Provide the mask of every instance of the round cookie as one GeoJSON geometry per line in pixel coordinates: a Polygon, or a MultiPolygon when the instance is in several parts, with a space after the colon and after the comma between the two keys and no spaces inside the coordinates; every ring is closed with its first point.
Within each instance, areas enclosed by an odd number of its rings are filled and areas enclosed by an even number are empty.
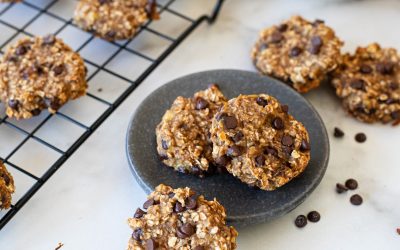
{"type": "Polygon", "coordinates": [[[400,57],[396,49],[392,48],[381,48],[378,44],[374,43],[364,47],[359,47],[352,56],[348,53],[342,56],[340,67],[332,73],[332,83],[336,90],[336,95],[342,99],[343,106],[347,112],[359,120],[367,123],[380,122],[387,123],[391,122],[395,125],[400,123],[400,57]]]}
{"type": "Polygon", "coordinates": [[[310,158],[310,148],[308,132],[303,125],[288,114],[288,107],[279,103],[276,99],[264,94],[259,95],[242,95],[231,100],[223,106],[217,114],[211,128],[211,139],[213,143],[213,156],[217,164],[225,166],[228,171],[243,182],[251,186],[256,186],[264,190],[273,190],[287,183],[305,170],[310,158]]]}
{"type": "Polygon", "coordinates": [[[335,35],[334,31],[323,23],[323,21],[317,20],[312,23],[299,16],[293,16],[288,20],[279,25],[268,28],[262,31],[259,38],[252,51],[252,58],[256,67],[261,73],[275,77],[284,81],[290,85],[299,92],[307,92],[312,89],[318,87],[325,78],[327,73],[332,71],[337,67],[340,50],[343,44],[335,35]]]}
{"type": "Polygon", "coordinates": [[[42,110],[47,109],[52,113],[56,112],[59,108],[69,100],[78,98],[86,93],[87,85],[85,77],[86,75],[86,69],[83,61],[81,57],[59,39],[56,38],[52,35],[44,37],[24,38],[20,40],[15,44],[8,48],[0,62],[0,95],[2,102],[5,104],[7,116],[19,119],[26,119],[40,114],[42,110]]]}
{"type": "Polygon", "coordinates": [[[6,168],[2,162],[0,162],[0,210],[3,209],[8,209],[11,205],[11,196],[14,192],[15,191],[14,182],[12,175],[8,172],[6,168]]]}
{"type": "Polygon", "coordinates": [[[174,189],[168,186],[161,184],[149,195],[148,199],[143,206],[146,212],[139,208],[135,212],[134,217],[129,219],[128,222],[133,231],[133,233],[128,246],[128,250],[151,249],[171,249],[202,250],[216,249],[225,250],[236,249],[236,238],[238,234],[234,228],[226,225],[226,216],[224,207],[219,204],[216,200],[212,201],[205,200],[203,196],[196,197],[195,193],[189,188],[182,188],[174,189]]]}
{"type": "Polygon", "coordinates": [[[211,127],[213,117],[217,111],[227,100],[220,91],[217,85],[211,85],[208,89],[195,93],[193,98],[186,98],[179,96],[173,103],[170,109],[166,111],[156,129],[157,145],[157,150],[162,162],[180,172],[193,174],[198,176],[203,177],[213,163],[212,152],[212,144],[209,138],[209,130],[211,127]]]}
{"type": "Polygon", "coordinates": [[[110,41],[126,39],[133,37],[141,26],[143,24],[147,21],[150,14],[153,19],[156,6],[154,0],[152,5],[150,5],[150,13],[146,10],[149,6],[149,0],[80,0],[75,10],[74,20],[77,25],[83,29],[92,32],[96,35],[110,41]]]}

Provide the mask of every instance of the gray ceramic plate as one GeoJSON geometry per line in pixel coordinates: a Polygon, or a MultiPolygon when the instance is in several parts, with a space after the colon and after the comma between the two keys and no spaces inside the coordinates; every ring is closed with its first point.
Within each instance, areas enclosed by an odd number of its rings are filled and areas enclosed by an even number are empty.
{"type": "Polygon", "coordinates": [[[216,70],[193,74],[180,78],[162,86],[147,97],[138,108],[132,119],[127,132],[127,153],[131,169],[133,174],[143,189],[148,193],[161,183],[175,187],[191,187],[198,193],[210,199],[216,197],[226,209],[229,223],[236,226],[245,226],[251,224],[265,222],[288,213],[304,201],[319,184],[327,167],[329,156],[329,143],[326,130],[320,117],[310,103],[296,92],[277,80],[250,72],[234,70],[216,70]],[[228,98],[232,98],[242,94],[251,94],[266,93],[276,97],[280,102],[289,106],[289,113],[304,124],[310,133],[311,151],[311,161],[303,174],[278,190],[270,192],[252,189],[228,174],[207,177],[203,179],[178,173],[169,168],[162,166],[157,156],[155,134],[155,129],[165,111],[169,108],[176,97],[180,95],[187,97],[192,96],[194,92],[207,88],[209,83],[217,83],[228,98]]]}

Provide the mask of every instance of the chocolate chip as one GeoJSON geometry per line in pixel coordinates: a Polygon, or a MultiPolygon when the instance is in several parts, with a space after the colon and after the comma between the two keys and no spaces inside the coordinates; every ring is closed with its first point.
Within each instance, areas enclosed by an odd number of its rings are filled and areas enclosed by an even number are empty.
{"type": "Polygon", "coordinates": [[[278,30],[281,32],[285,32],[287,30],[288,26],[287,24],[282,24],[278,26],[278,30]]]}
{"type": "Polygon", "coordinates": [[[181,231],[180,227],[179,226],[176,230],[176,236],[179,238],[184,239],[188,237],[188,236],[181,231]]]}
{"type": "Polygon", "coordinates": [[[175,195],[175,194],[176,193],[172,192],[168,194],[168,197],[172,199],[175,195]]]}
{"type": "Polygon", "coordinates": [[[64,70],[64,66],[63,65],[59,65],[55,67],[54,66],[53,71],[55,76],[61,75],[62,74],[64,70]]]}
{"type": "Polygon", "coordinates": [[[288,146],[289,147],[293,145],[294,141],[292,137],[288,135],[283,135],[285,136],[282,136],[281,142],[284,146],[288,146]]]}
{"type": "Polygon", "coordinates": [[[355,194],[351,196],[350,199],[351,204],[356,205],[357,205],[357,206],[362,204],[363,200],[361,196],[357,194],[355,194]]]}
{"type": "Polygon", "coordinates": [[[174,212],[176,213],[180,213],[185,211],[186,209],[186,208],[182,206],[182,204],[178,201],[177,201],[174,206],[174,212]]]}
{"type": "Polygon", "coordinates": [[[355,140],[360,143],[361,143],[365,142],[367,138],[365,134],[363,133],[357,133],[355,136],[355,140]]]}
{"type": "Polygon", "coordinates": [[[21,56],[27,53],[28,50],[26,49],[28,48],[23,45],[19,45],[16,49],[15,51],[16,55],[21,56]]]}
{"type": "Polygon", "coordinates": [[[343,137],[344,135],[344,133],[340,128],[336,127],[334,129],[334,137],[339,138],[343,137]]]}
{"type": "Polygon", "coordinates": [[[202,246],[197,246],[192,250],[204,250],[206,249],[202,246]]]}
{"type": "Polygon", "coordinates": [[[263,166],[265,163],[265,156],[261,154],[262,155],[257,155],[259,156],[255,157],[255,161],[257,166],[263,166]]]}
{"type": "Polygon", "coordinates": [[[397,90],[399,88],[399,84],[394,82],[391,82],[389,85],[390,89],[395,90],[397,90]]]}
{"type": "Polygon", "coordinates": [[[258,105],[265,107],[267,104],[268,106],[268,101],[265,99],[261,97],[257,97],[256,102],[258,105]]]}
{"type": "Polygon", "coordinates": [[[397,234],[399,234],[400,236],[400,228],[397,228],[396,230],[397,234]]]}
{"type": "Polygon", "coordinates": [[[353,190],[357,189],[358,185],[358,182],[356,180],[352,179],[348,179],[345,183],[345,185],[348,189],[353,190]]]}
{"type": "Polygon", "coordinates": [[[43,39],[43,44],[46,45],[53,45],[55,43],[56,39],[54,35],[51,34],[46,36],[43,39]]]}
{"type": "Polygon", "coordinates": [[[186,235],[186,237],[190,237],[192,235],[196,232],[196,228],[192,225],[190,223],[186,223],[184,224],[180,227],[179,228],[182,233],[186,235]]]}
{"type": "Polygon", "coordinates": [[[317,54],[319,53],[321,48],[323,44],[323,41],[320,36],[313,36],[311,39],[311,46],[309,50],[310,53],[313,54],[317,54]]]}
{"type": "Polygon", "coordinates": [[[303,139],[300,146],[300,151],[305,152],[310,150],[310,145],[308,141],[307,143],[307,141],[303,139]]]}
{"type": "Polygon", "coordinates": [[[3,175],[2,177],[4,180],[7,187],[10,183],[11,181],[11,180],[9,176],[7,175],[3,175]]]}
{"type": "Polygon", "coordinates": [[[376,66],[376,70],[380,73],[386,75],[392,74],[394,69],[394,64],[390,62],[380,62],[382,63],[377,63],[376,66]]]}
{"type": "Polygon", "coordinates": [[[344,185],[340,183],[337,183],[336,185],[336,189],[337,193],[340,193],[338,194],[348,191],[348,188],[344,185]]]}
{"type": "Polygon", "coordinates": [[[319,221],[320,219],[320,214],[316,211],[312,211],[308,213],[307,217],[310,222],[314,222],[314,223],[319,221]]]}
{"type": "Polygon", "coordinates": [[[168,143],[164,140],[161,140],[161,145],[164,150],[166,150],[170,147],[168,147],[168,143]]]}
{"type": "Polygon", "coordinates": [[[147,213],[145,212],[139,208],[138,207],[134,215],[134,218],[138,219],[142,217],[147,213]]]}
{"type": "Polygon", "coordinates": [[[283,120],[279,117],[277,117],[273,119],[272,122],[272,127],[277,130],[281,130],[284,129],[284,125],[283,120]]]}
{"type": "Polygon", "coordinates": [[[239,132],[235,134],[232,138],[232,139],[234,142],[238,142],[243,139],[244,135],[240,130],[239,132]]]}
{"type": "Polygon", "coordinates": [[[153,239],[149,239],[146,241],[145,250],[155,250],[157,246],[157,244],[155,240],[153,239]]]}
{"type": "Polygon", "coordinates": [[[314,28],[315,27],[319,25],[319,24],[323,24],[326,22],[320,19],[316,19],[313,23],[314,28]]]}
{"type": "Polygon", "coordinates": [[[238,123],[236,118],[233,116],[225,116],[223,119],[223,123],[226,129],[232,129],[236,128],[238,123]]]}
{"type": "Polygon", "coordinates": [[[278,156],[278,151],[274,148],[270,147],[266,147],[264,150],[264,153],[268,155],[277,156],[278,156]]]}
{"type": "Polygon", "coordinates": [[[204,172],[205,171],[201,170],[198,166],[193,166],[191,170],[190,169],[190,173],[201,178],[205,177],[204,172]]]}
{"type": "Polygon", "coordinates": [[[12,109],[17,110],[19,107],[19,101],[15,99],[10,99],[8,102],[8,106],[12,109]]]}
{"type": "Polygon", "coordinates": [[[365,82],[361,79],[355,79],[351,81],[350,84],[351,87],[358,90],[365,90],[365,82]]]}
{"type": "Polygon", "coordinates": [[[51,98],[46,98],[48,97],[44,98],[45,105],[53,110],[58,110],[61,106],[61,104],[58,98],[57,97],[51,98]]]}
{"type": "Polygon", "coordinates": [[[293,149],[291,147],[283,146],[281,147],[282,151],[286,154],[286,157],[290,157],[292,152],[293,152],[293,149]]]}
{"type": "Polygon", "coordinates": [[[37,108],[32,110],[31,111],[32,116],[36,116],[40,115],[41,111],[41,109],[37,108]]]}
{"type": "Polygon", "coordinates": [[[300,55],[302,51],[302,49],[296,46],[297,47],[294,47],[290,50],[289,55],[292,57],[296,57],[300,55]]]}
{"type": "Polygon", "coordinates": [[[105,4],[109,2],[111,2],[111,0],[99,0],[97,1],[101,4],[105,4]]]}
{"type": "Polygon", "coordinates": [[[236,157],[241,155],[242,154],[242,150],[241,146],[234,145],[230,147],[229,147],[227,151],[227,155],[231,157],[236,157]]]}
{"type": "Polygon", "coordinates": [[[137,241],[140,241],[140,237],[142,234],[142,230],[141,228],[137,228],[133,231],[132,236],[132,238],[137,241]]]}
{"type": "Polygon", "coordinates": [[[304,215],[301,215],[297,216],[295,220],[295,224],[298,228],[302,228],[306,226],[307,224],[307,219],[304,215]]]}
{"type": "Polygon", "coordinates": [[[387,105],[395,104],[399,102],[400,101],[392,98],[388,98],[384,103],[389,104],[387,105]]]}
{"type": "Polygon", "coordinates": [[[218,166],[223,166],[223,167],[227,165],[229,163],[230,159],[227,155],[223,155],[219,157],[218,157],[215,162],[218,166]]]}
{"type": "Polygon", "coordinates": [[[155,200],[152,198],[148,200],[143,204],[143,208],[146,209],[147,209],[151,206],[155,204],[155,200]]]}
{"type": "Polygon", "coordinates": [[[284,38],[284,36],[279,32],[276,32],[272,33],[272,34],[270,38],[270,42],[273,43],[277,43],[281,42],[284,38]]]}
{"type": "Polygon", "coordinates": [[[115,38],[115,37],[117,33],[115,31],[111,30],[112,31],[108,31],[106,34],[106,38],[107,37],[112,39],[115,38]]]}
{"type": "Polygon", "coordinates": [[[225,113],[221,113],[217,114],[215,118],[216,118],[217,122],[218,121],[226,117],[227,116],[229,116],[225,113]]]}
{"type": "Polygon", "coordinates": [[[281,108],[282,112],[287,113],[288,113],[289,109],[288,105],[281,105],[281,108]]]}
{"type": "Polygon", "coordinates": [[[207,108],[207,107],[209,104],[206,100],[200,97],[197,97],[195,101],[195,107],[197,110],[201,110],[207,108]]]}
{"type": "Polygon", "coordinates": [[[391,116],[393,120],[399,120],[400,118],[400,111],[395,111],[391,113],[391,116]]]}
{"type": "Polygon", "coordinates": [[[369,65],[363,64],[365,65],[361,65],[360,68],[360,72],[364,74],[369,74],[373,71],[372,67],[369,66],[369,65]]]}
{"type": "Polygon", "coordinates": [[[197,201],[196,197],[192,196],[191,196],[185,200],[185,205],[187,209],[189,209],[193,210],[197,208],[197,201]]]}

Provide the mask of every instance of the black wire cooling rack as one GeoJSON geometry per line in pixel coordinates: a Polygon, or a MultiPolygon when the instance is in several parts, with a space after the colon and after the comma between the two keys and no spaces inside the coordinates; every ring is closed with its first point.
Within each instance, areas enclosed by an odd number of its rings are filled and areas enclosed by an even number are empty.
{"type": "MultiPolygon", "coordinates": [[[[154,22],[148,21],[133,39],[121,42],[106,42],[87,34],[87,40],[75,48],[78,52],[83,53],[85,49],[95,43],[100,43],[112,45],[113,50],[105,46],[101,62],[83,56],[89,69],[88,80],[90,87],[93,80],[100,74],[106,74],[116,80],[126,83],[126,87],[111,98],[102,97],[107,90],[100,88],[89,92],[86,98],[88,102],[95,103],[101,108],[95,112],[84,112],[80,116],[63,108],[53,115],[45,112],[28,123],[10,119],[3,113],[0,118],[0,140],[3,146],[0,145],[0,157],[14,175],[17,190],[26,189],[19,192],[18,197],[13,196],[13,204],[9,210],[0,212],[0,231],[51,177],[62,165],[143,81],[152,73],[169,54],[203,22],[213,23],[217,17],[224,0],[217,0],[213,12],[209,15],[205,14],[196,19],[191,18],[169,7],[177,0],[165,0],[158,3],[161,19],[154,22]],[[162,39],[167,44],[157,56],[149,56],[129,45],[142,37],[145,32],[153,38],[162,39]],[[108,67],[122,53],[127,53],[138,59],[137,64],[131,65],[140,71],[132,77],[121,74],[117,67],[108,67]],[[185,28],[172,35],[160,30],[152,28],[152,23],[163,22],[163,13],[180,22],[187,22],[185,28]],[[61,123],[69,125],[75,132],[75,136],[68,136],[69,143],[65,144],[59,143],[58,137],[65,136],[64,131],[44,136],[42,131],[61,123]],[[30,162],[28,156],[24,156],[24,152],[28,150],[27,144],[31,144],[35,158],[30,162]],[[19,186],[18,179],[28,179],[30,185],[24,184],[19,186]],[[94,113],[91,120],[79,119],[90,113],[94,113]],[[40,171],[30,164],[36,164],[41,164],[40,171]],[[51,160],[45,160],[52,154],[51,160]]],[[[0,32],[0,50],[4,51],[5,47],[23,35],[32,36],[37,34],[31,32],[33,26],[38,26],[41,31],[53,28],[49,33],[53,33],[58,36],[71,27],[76,28],[72,20],[72,13],[67,13],[52,11],[57,4],[66,4],[66,0],[27,0],[17,4],[0,4],[0,26],[4,27],[7,32],[0,32]],[[59,25],[55,30],[51,23],[58,23],[59,25]],[[20,15],[21,8],[25,14],[20,15]]],[[[63,7],[58,9],[64,10],[69,8],[63,7]]]]}

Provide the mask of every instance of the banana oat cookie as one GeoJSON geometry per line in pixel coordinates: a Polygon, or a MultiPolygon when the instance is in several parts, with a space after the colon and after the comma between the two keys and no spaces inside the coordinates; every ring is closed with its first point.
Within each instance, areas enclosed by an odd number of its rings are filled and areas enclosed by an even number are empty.
{"type": "Polygon", "coordinates": [[[1,161],[0,164],[0,209],[8,209],[11,205],[11,198],[12,192],[13,194],[15,190],[13,177],[11,175],[7,170],[3,163],[1,161]]]}
{"type": "Polygon", "coordinates": [[[6,106],[6,112],[9,117],[14,117],[18,119],[26,119],[40,114],[42,110],[47,109],[53,113],[69,100],[78,98],[86,93],[87,86],[86,79],[86,71],[84,63],[81,57],[59,39],[56,38],[52,35],[44,37],[23,38],[9,48],[8,48],[0,62],[0,96],[2,101],[6,106]]]}
{"type": "Polygon", "coordinates": [[[143,24],[150,18],[156,19],[157,18],[155,1],[143,0],[80,0],[75,10],[74,20],[77,25],[83,29],[92,32],[96,35],[110,41],[126,39],[133,37],[141,26],[143,24]]]}
{"type": "Polygon", "coordinates": [[[354,55],[348,54],[343,55],[341,65],[332,75],[332,83],[336,90],[337,96],[341,98],[344,107],[349,114],[364,122],[371,123],[380,121],[384,123],[393,122],[393,124],[400,124],[400,57],[396,49],[392,48],[381,48],[378,44],[374,43],[364,47],[358,47],[354,55]]]}
{"type": "Polygon", "coordinates": [[[323,23],[323,21],[317,20],[311,23],[299,16],[293,16],[293,17],[279,25],[268,28],[262,31],[259,38],[252,51],[252,58],[255,65],[261,73],[273,76],[286,82],[299,92],[307,92],[312,89],[318,87],[325,78],[327,73],[332,71],[337,67],[340,50],[343,44],[336,36],[334,31],[323,23]]]}
{"type": "Polygon", "coordinates": [[[202,177],[209,169],[213,162],[212,153],[212,144],[209,138],[209,130],[212,123],[212,119],[220,107],[227,101],[219,89],[217,85],[211,85],[208,89],[195,93],[193,98],[186,98],[179,96],[173,103],[170,109],[166,111],[161,122],[156,128],[157,144],[157,151],[164,164],[173,168],[178,171],[193,174],[202,177]]]}
{"type": "Polygon", "coordinates": [[[287,183],[305,170],[310,158],[310,146],[308,133],[305,127],[288,113],[288,107],[279,103],[276,99],[265,94],[259,95],[242,95],[231,100],[223,106],[217,114],[211,129],[211,139],[213,143],[213,156],[218,164],[225,166],[228,171],[243,182],[251,186],[256,186],[264,190],[273,190],[287,183]]]}
{"type": "Polygon", "coordinates": [[[168,186],[161,184],[149,195],[148,199],[143,205],[144,210],[138,208],[135,213],[133,218],[129,218],[128,222],[133,231],[133,233],[128,246],[128,250],[153,249],[171,249],[194,250],[205,250],[218,249],[223,250],[236,249],[236,238],[238,234],[234,228],[226,225],[226,216],[224,207],[219,204],[215,199],[212,201],[205,200],[203,196],[196,196],[194,192],[188,188],[182,188],[174,189],[168,186]]]}

